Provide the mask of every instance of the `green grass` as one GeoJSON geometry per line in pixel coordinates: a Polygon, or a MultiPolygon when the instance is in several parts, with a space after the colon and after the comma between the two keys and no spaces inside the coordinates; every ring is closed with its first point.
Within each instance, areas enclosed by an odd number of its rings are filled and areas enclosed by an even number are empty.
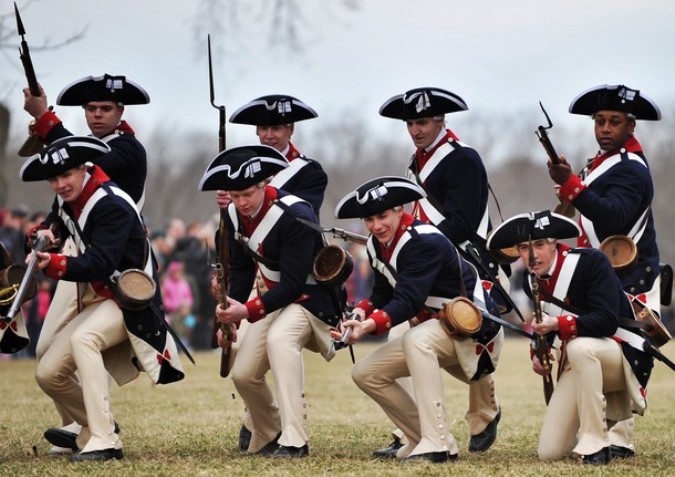
{"type": "MultiPolygon", "coordinates": [[[[98,463],[71,463],[66,457],[50,457],[45,454],[50,445],[41,437],[45,429],[59,423],[49,399],[38,388],[34,380],[34,363],[30,360],[0,361],[0,368],[0,476],[90,475],[95,476],[208,476],[215,475],[238,476],[378,476],[457,475],[466,476],[633,475],[673,475],[675,466],[675,374],[664,365],[657,362],[649,387],[649,408],[645,416],[636,418],[636,443],[639,457],[626,461],[615,461],[603,468],[587,468],[570,459],[553,463],[539,462],[536,453],[539,428],[545,408],[540,377],[530,371],[526,340],[507,339],[495,377],[503,411],[497,441],[488,452],[478,455],[467,452],[468,432],[464,416],[467,405],[467,387],[449,377],[445,380],[446,400],[452,431],[460,447],[460,458],[452,464],[408,464],[370,459],[372,451],[389,443],[392,426],[377,405],[359,391],[351,381],[349,353],[342,350],[330,364],[311,352],[305,355],[307,396],[310,407],[311,454],[310,458],[279,462],[266,458],[241,455],[236,448],[243,407],[231,381],[218,376],[219,355],[214,352],[196,353],[196,368],[185,360],[187,376],[181,383],[154,387],[144,375],[129,385],[112,390],[113,410],[121,427],[126,456],[124,460],[98,463]]],[[[356,350],[357,360],[371,350],[374,345],[359,345],[356,350]]],[[[675,342],[661,349],[675,359],[675,342]]]]}

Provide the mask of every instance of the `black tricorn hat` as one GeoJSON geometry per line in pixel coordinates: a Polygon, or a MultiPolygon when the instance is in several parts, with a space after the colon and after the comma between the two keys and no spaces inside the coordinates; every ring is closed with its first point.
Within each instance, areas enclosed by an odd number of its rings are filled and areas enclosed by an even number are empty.
{"type": "Polygon", "coordinates": [[[317,117],[318,115],[315,110],[300,100],[288,95],[275,94],[260,97],[255,99],[241,107],[231,115],[229,122],[233,123],[254,125],[259,126],[273,126],[289,124],[317,117]]]}
{"type": "Polygon", "coordinates": [[[487,240],[487,248],[491,250],[498,250],[510,247],[529,240],[548,239],[564,239],[576,237],[581,234],[580,228],[571,218],[547,210],[542,211],[520,214],[508,219],[492,230],[487,240]]]}
{"type": "Polygon", "coordinates": [[[336,206],[335,217],[340,219],[355,218],[366,218],[401,205],[427,197],[425,191],[407,178],[395,176],[384,176],[369,180],[361,185],[354,191],[344,196],[336,206]]]}
{"type": "Polygon", "coordinates": [[[607,85],[605,84],[588,89],[577,96],[572,102],[569,108],[569,112],[573,114],[588,115],[592,115],[601,110],[606,110],[619,111],[631,114],[637,119],[644,120],[661,120],[661,113],[657,105],[649,98],[645,96],[638,90],[632,89],[624,85],[607,85]]]}
{"type": "Polygon", "coordinates": [[[58,105],[73,106],[82,106],[92,101],[112,101],[126,105],[131,105],[146,104],[150,102],[149,96],[145,90],[137,84],[129,80],[123,75],[116,76],[105,74],[103,76],[95,77],[91,76],[80,79],[70,84],[61,91],[56,101],[58,105]]]}
{"type": "Polygon", "coordinates": [[[99,139],[89,136],[66,136],[55,141],[46,147],[39,153],[26,160],[20,170],[20,177],[25,182],[39,181],[49,179],[62,174],[71,169],[88,162],[95,162],[101,155],[106,154],[111,150],[107,144],[99,139]]]}
{"type": "Polygon", "coordinates": [[[227,149],[216,156],[209,165],[200,180],[198,187],[200,191],[221,190],[243,190],[264,180],[274,175],[289,165],[287,159],[275,149],[269,146],[261,145],[252,145],[227,149]]]}
{"type": "Polygon", "coordinates": [[[437,116],[455,112],[469,110],[466,102],[459,96],[451,92],[439,88],[431,87],[423,87],[410,90],[403,94],[394,96],[388,100],[381,106],[379,111],[380,115],[391,118],[405,120],[410,120],[437,116]]]}

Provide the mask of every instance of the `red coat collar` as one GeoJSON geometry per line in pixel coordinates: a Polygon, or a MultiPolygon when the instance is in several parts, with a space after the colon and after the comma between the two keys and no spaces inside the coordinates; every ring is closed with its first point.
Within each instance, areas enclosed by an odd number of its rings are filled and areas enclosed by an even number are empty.
{"type": "Polygon", "coordinates": [[[240,215],[246,232],[249,237],[252,234],[271,207],[278,196],[278,190],[271,186],[266,186],[263,203],[262,207],[258,213],[253,219],[240,215]]]}
{"type": "Polygon", "coordinates": [[[93,165],[88,171],[90,177],[79,196],[74,201],[69,204],[74,215],[75,219],[79,219],[82,210],[88,201],[101,184],[110,181],[110,179],[100,167],[93,165]]]}
{"type": "Polygon", "coordinates": [[[285,156],[288,161],[290,162],[297,158],[301,156],[301,154],[297,148],[290,142],[289,143],[289,149],[285,156]]]}
{"type": "Polygon", "coordinates": [[[625,143],[621,145],[619,149],[614,150],[603,153],[598,153],[594,159],[590,171],[596,168],[599,166],[609,157],[616,155],[619,150],[624,149],[628,152],[635,153],[641,153],[643,150],[641,145],[634,136],[631,136],[625,143]]]}
{"type": "Polygon", "coordinates": [[[436,145],[428,151],[426,151],[422,148],[417,149],[416,153],[418,160],[419,166],[419,170],[421,170],[429,159],[436,151],[437,149],[451,140],[458,141],[459,139],[450,129],[446,129],[446,133],[436,145]]]}
{"type": "Polygon", "coordinates": [[[394,237],[389,245],[385,248],[384,244],[379,243],[379,246],[384,259],[389,262],[392,256],[394,250],[398,242],[407,229],[411,226],[415,219],[415,217],[408,213],[404,211],[401,221],[397,230],[394,237]]]}

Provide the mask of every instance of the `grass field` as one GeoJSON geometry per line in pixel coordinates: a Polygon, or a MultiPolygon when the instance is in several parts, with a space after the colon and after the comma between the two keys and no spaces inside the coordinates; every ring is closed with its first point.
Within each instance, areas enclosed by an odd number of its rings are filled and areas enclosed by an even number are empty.
{"type": "MultiPolygon", "coordinates": [[[[507,340],[495,377],[503,412],[496,443],[488,452],[480,455],[467,453],[468,437],[464,415],[467,404],[467,386],[446,377],[446,401],[453,433],[460,447],[460,459],[450,464],[403,463],[371,460],[371,451],[389,443],[392,427],[379,407],[356,388],[350,377],[351,362],[347,351],[341,351],[330,364],[311,352],[305,355],[307,400],[310,406],[311,454],[309,458],[281,462],[267,458],[241,455],[237,449],[237,438],[243,405],[239,397],[235,397],[232,380],[218,378],[219,355],[214,352],[196,353],[197,367],[184,360],[188,377],[182,382],[166,386],[153,386],[144,374],[129,385],[112,390],[113,410],[121,427],[126,456],[124,460],[95,463],[71,463],[66,457],[50,457],[44,454],[50,445],[41,437],[45,429],[58,423],[53,407],[34,382],[34,363],[30,360],[1,361],[0,454],[0,476],[45,476],[68,475],[115,476],[245,476],[406,476],[420,475],[497,476],[600,475],[627,476],[675,475],[675,374],[663,364],[657,363],[648,389],[649,407],[645,416],[636,418],[636,443],[639,457],[628,461],[615,461],[603,468],[588,468],[572,460],[552,463],[539,462],[536,453],[539,428],[545,408],[540,377],[530,371],[526,340],[514,338],[507,340]]],[[[356,346],[357,360],[371,350],[374,344],[356,346]]],[[[675,360],[675,343],[671,343],[661,350],[675,360]]]]}

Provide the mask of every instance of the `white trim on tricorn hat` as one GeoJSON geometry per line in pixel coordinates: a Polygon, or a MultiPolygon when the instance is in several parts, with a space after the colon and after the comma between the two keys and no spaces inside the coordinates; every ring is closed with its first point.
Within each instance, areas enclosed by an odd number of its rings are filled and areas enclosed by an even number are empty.
{"type": "Polygon", "coordinates": [[[451,92],[439,88],[431,87],[424,87],[410,90],[403,94],[394,96],[388,100],[380,107],[379,114],[386,117],[404,120],[410,120],[438,116],[455,112],[469,110],[466,102],[459,96],[451,92]]]}
{"type": "Polygon", "coordinates": [[[127,79],[124,75],[113,75],[105,74],[101,76],[96,77],[90,76],[77,80],[64,88],[57,97],[57,104],[67,106],[82,106],[93,101],[112,101],[126,105],[131,105],[146,104],[150,102],[149,94],[140,86],[132,81],[127,79]]]}
{"type": "Polygon", "coordinates": [[[89,136],[66,136],[55,141],[46,147],[39,153],[26,160],[20,170],[20,177],[25,182],[45,180],[61,175],[69,170],[88,162],[95,162],[98,157],[111,151],[107,144],[99,139],[89,136]]]}
{"type": "Polygon", "coordinates": [[[232,114],[229,120],[230,123],[245,124],[260,126],[274,126],[294,123],[300,121],[319,117],[315,110],[300,100],[288,95],[274,94],[260,97],[255,99],[241,107],[232,114]]]}
{"type": "Polygon", "coordinates": [[[651,99],[647,97],[638,90],[632,89],[624,85],[609,85],[605,84],[593,87],[579,94],[572,102],[569,108],[569,112],[573,114],[586,115],[592,115],[601,110],[608,110],[624,112],[633,115],[635,119],[656,121],[661,119],[661,113],[658,107],[651,99]]]}
{"type": "Polygon", "coordinates": [[[487,248],[491,250],[498,250],[511,247],[525,241],[544,239],[564,239],[576,237],[581,234],[581,229],[571,218],[547,210],[516,215],[508,219],[492,230],[487,239],[487,248]]]}
{"type": "Polygon", "coordinates": [[[275,149],[269,146],[261,145],[252,145],[230,148],[220,153],[211,161],[199,182],[198,189],[202,191],[219,190],[242,190],[261,182],[289,166],[287,159],[275,149]]]}
{"type": "Polygon", "coordinates": [[[356,218],[366,218],[382,212],[426,197],[426,193],[415,183],[403,177],[393,176],[384,176],[369,180],[361,185],[355,190],[342,198],[335,209],[335,217],[339,219],[356,218]]]}

